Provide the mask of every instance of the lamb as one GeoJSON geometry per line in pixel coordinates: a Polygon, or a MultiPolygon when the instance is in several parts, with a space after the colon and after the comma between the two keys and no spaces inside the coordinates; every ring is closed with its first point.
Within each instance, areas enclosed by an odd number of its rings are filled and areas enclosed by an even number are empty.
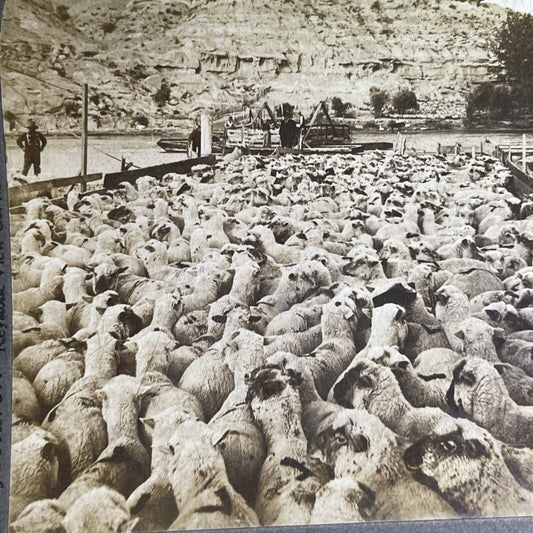
{"type": "Polygon", "coordinates": [[[455,367],[453,382],[448,396],[460,410],[477,424],[491,432],[494,437],[515,446],[533,447],[531,428],[532,407],[526,406],[519,406],[511,399],[504,382],[498,371],[493,365],[481,358],[469,358],[461,360],[455,367]]]}
{"type": "Polygon", "coordinates": [[[87,348],[85,354],[85,363],[84,376],[97,376],[106,381],[110,379],[116,375],[120,360],[120,356],[119,352],[123,346],[116,334],[106,333],[97,333],[87,340],[87,348]]]}
{"type": "Polygon", "coordinates": [[[170,529],[195,529],[200,528],[252,526],[259,525],[257,516],[244,500],[232,487],[227,478],[222,457],[212,444],[213,434],[202,422],[188,421],[180,425],[169,441],[169,447],[172,457],[170,464],[170,479],[179,513],[178,518],[171,524],[170,529]]]}
{"type": "Polygon", "coordinates": [[[9,500],[9,522],[14,521],[29,504],[38,500],[52,497],[58,481],[58,443],[53,435],[37,427],[24,439],[14,444],[11,449],[11,459],[10,482],[11,490],[9,500]]]}
{"type": "Polygon", "coordinates": [[[435,488],[458,513],[464,516],[502,516],[526,514],[531,513],[532,493],[520,486],[507,467],[503,456],[500,443],[485,430],[465,420],[454,420],[438,425],[405,451],[404,456],[405,465],[413,474],[415,478],[435,488]]]}

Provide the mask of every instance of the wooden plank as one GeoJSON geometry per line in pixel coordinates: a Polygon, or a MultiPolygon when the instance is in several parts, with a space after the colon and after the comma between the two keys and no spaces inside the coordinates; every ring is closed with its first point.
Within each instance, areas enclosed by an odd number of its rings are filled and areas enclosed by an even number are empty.
{"type": "Polygon", "coordinates": [[[205,165],[213,165],[216,160],[216,156],[211,155],[203,157],[183,160],[170,163],[132,170],[108,174],[104,177],[104,188],[116,188],[120,183],[125,181],[133,184],[139,178],[145,176],[150,176],[156,178],[160,178],[169,173],[177,173],[181,174],[189,172],[193,166],[204,164],[205,165]]]}
{"type": "Polygon", "coordinates": [[[10,187],[8,190],[9,203],[10,207],[19,205],[29,200],[40,196],[53,194],[56,188],[70,186],[80,184],[85,184],[103,179],[103,173],[96,173],[83,176],[78,176],[39,181],[30,183],[22,186],[10,187]]]}

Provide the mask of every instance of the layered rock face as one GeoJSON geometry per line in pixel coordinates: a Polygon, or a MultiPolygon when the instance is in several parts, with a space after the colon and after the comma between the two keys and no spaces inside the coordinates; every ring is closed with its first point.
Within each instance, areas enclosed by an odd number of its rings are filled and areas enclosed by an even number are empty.
{"type": "Polygon", "coordinates": [[[421,112],[444,116],[464,113],[464,94],[472,84],[493,78],[500,70],[487,45],[506,15],[502,8],[468,1],[408,0],[297,0],[289,2],[281,0],[150,1],[144,0],[80,0],[69,6],[65,16],[60,0],[6,0],[2,29],[2,58],[5,107],[15,112],[43,112],[64,105],[64,93],[19,73],[28,73],[79,91],[73,83],[87,80],[99,95],[92,98],[91,113],[96,124],[102,127],[124,126],[139,111],[150,116],[151,125],[157,125],[156,116],[179,120],[204,107],[216,109],[240,109],[243,104],[266,98],[273,104],[289,100],[307,112],[319,98],[338,96],[362,110],[368,107],[369,88],[375,85],[393,92],[402,87],[414,89],[421,102],[421,112]],[[170,97],[160,109],[152,97],[165,79],[170,84],[170,97]],[[25,102],[20,95],[30,89],[38,94],[25,102]]]}

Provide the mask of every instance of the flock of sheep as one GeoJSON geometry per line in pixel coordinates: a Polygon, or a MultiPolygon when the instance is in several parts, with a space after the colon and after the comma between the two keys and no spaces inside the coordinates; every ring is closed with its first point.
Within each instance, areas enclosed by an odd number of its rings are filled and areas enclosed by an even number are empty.
{"type": "Polygon", "coordinates": [[[29,200],[23,216],[12,215],[14,365],[10,511],[10,532],[116,532],[475,516],[533,514],[533,202],[521,202],[503,188],[508,172],[493,158],[403,156],[391,151],[366,154],[227,158],[213,166],[195,166],[190,175],[168,174],[160,182],[146,176],[115,190],[81,196],[72,191],[63,200],[29,200]]]}

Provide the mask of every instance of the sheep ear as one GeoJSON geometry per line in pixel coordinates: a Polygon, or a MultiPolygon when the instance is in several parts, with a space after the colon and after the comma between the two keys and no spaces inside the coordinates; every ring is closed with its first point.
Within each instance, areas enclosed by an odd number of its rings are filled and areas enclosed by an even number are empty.
{"type": "MultiPolygon", "coordinates": [[[[153,430],[155,426],[155,419],[152,417],[142,417],[144,418],[140,418],[141,423],[148,428],[153,430]]],[[[144,394],[142,390],[141,392],[141,396],[145,395],[144,394]]]]}
{"type": "Polygon", "coordinates": [[[255,323],[259,322],[262,318],[260,315],[250,315],[249,320],[250,323],[255,323]]]}
{"type": "Polygon", "coordinates": [[[215,315],[210,318],[213,320],[213,321],[219,324],[225,324],[227,320],[227,316],[225,315],[215,315]]]}
{"type": "Polygon", "coordinates": [[[504,345],[506,341],[505,337],[505,333],[503,329],[501,328],[494,328],[493,333],[493,342],[496,348],[500,348],[504,345]]]}
{"type": "Polygon", "coordinates": [[[464,330],[457,330],[459,331],[455,332],[455,336],[460,339],[463,340],[465,339],[465,335],[463,331],[464,330]]]}
{"type": "Polygon", "coordinates": [[[494,363],[494,368],[498,371],[500,375],[503,375],[506,369],[507,367],[508,369],[508,365],[504,363],[494,363]]]}
{"type": "Polygon", "coordinates": [[[41,331],[41,327],[29,327],[31,328],[27,328],[21,331],[21,333],[25,333],[36,332],[41,331]]]}
{"type": "Polygon", "coordinates": [[[151,494],[147,492],[142,494],[134,504],[130,508],[130,513],[133,514],[137,514],[144,508],[146,504],[149,500],[151,496],[151,494]]]}
{"type": "Polygon", "coordinates": [[[120,339],[119,335],[114,331],[110,331],[109,333],[112,337],[116,339],[120,339]]]}
{"type": "Polygon", "coordinates": [[[504,461],[509,471],[518,483],[523,487],[530,491],[533,491],[533,473],[529,461],[525,461],[521,450],[503,443],[501,447],[504,461]]]}
{"type": "Polygon", "coordinates": [[[118,275],[123,273],[127,271],[129,267],[125,266],[126,267],[121,267],[117,269],[116,274],[118,275]]]}
{"type": "Polygon", "coordinates": [[[475,382],[475,378],[474,374],[470,371],[464,371],[460,373],[460,380],[470,386],[474,384],[475,382]]]}
{"type": "Polygon", "coordinates": [[[501,315],[499,311],[495,309],[485,309],[485,312],[490,319],[498,322],[501,318],[501,315]]]}
{"type": "Polygon", "coordinates": [[[223,441],[225,437],[229,434],[230,430],[226,427],[224,430],[220,432],[216,432],[212,435],[211,442],[212,446],[217,446],[219,443],[223,441]]]}
{"type": "Polygon", "coordinates": [[[56,447],[53,443],[49,442],[47,442],[43,447],[40,452],[41,457],[48,462],[52,462],[56,456],[57,452],[57,448],[56,447]]]}
{"type": "Polygon", "coordinates": [[[88,295],[82,295],[81,298],[84,302],[89,303],[91,303],[93,301],[93,297],[88,295]]]}

